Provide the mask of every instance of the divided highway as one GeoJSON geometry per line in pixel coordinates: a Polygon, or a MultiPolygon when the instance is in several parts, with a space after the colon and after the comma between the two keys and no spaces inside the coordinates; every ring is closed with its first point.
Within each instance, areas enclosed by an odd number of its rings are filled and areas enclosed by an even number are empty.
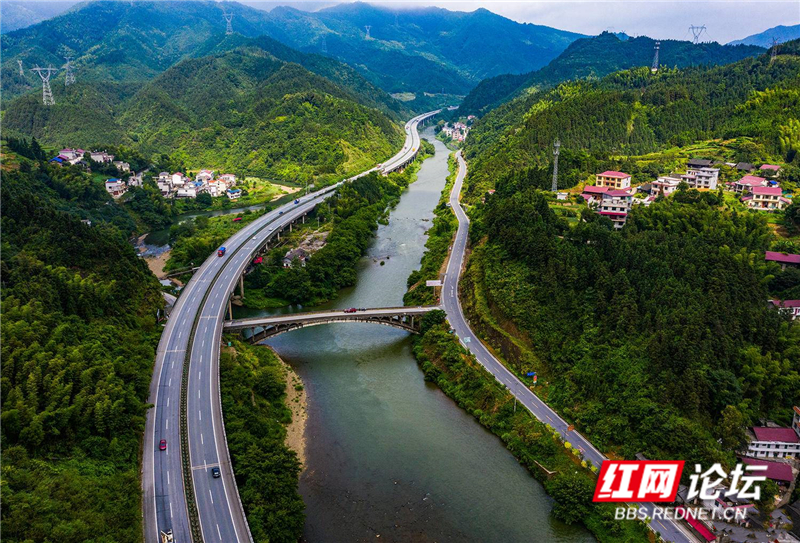
{"type": "MultiPolygon", "coordinates": [[[[343,182],[301,198],[298,204],[289,203],[255,220],[226,241],[227,252],[224,257],[211,256],[201,265],[181,293],[162,334],[157,351],[149,398],[152,408],[147,412],[142,469],[143,507],[145,538],[146,543],[161,543],[161,533],[172,531],[175,543],[198,541],[192,534],[189,511],[196,508],[201,540],[205,541],[248,542],[252,540],[236,486],[226,441],[219,389],[219,357],[222,325],[229,298],[239,278],[256,252],[285,227],[304,216],[333,193],[343,182]],[[186,428],[188,451],[182,447],[181,419],[183,415],[186,428]],[[185,481],[183,457],[187,453],[191,476],[185,481]],[[219,468],[221,477],[212,476],[212,468],[219,468]]],[[[395,170],[413,160],[419,148],[418,123],[436,114],[438,110],[417,116],[406,124],[406,146],[379,169],[384,173],[395,170]]],[[[355,179],[378,169],[373,168],[347,180],[355,179]]]]}
{"type": "MultiPolygon", "coordinates": [[[[576,431],[569,429],[569,424],[530,390],[495,357],[474,334],[462,310],[458,295],[458,288],[460,276],[463,269],[468,236],[469,220],[460,204],[459,197],[467,171],[466,163],[460,151],[456,155],[458,163],[458,172],[449,199],[450,205],[458,220],[458,228],[443,282],[440,300],[449,322],[464,347],[468,349],[483,366],[500,382],[539,420],[556,429],[565,441],[581,451],[585,459],[599,468],[606,457],[591,444],[586,438],[576,431]]],[[[681,526],[674,521],[659,520],[651,522],[651,528],[660,533],[666,540],[678,543],[694,543],[695,539],[681,526]]],[[[652,511],[653,504],[641,504],[648,511],[652,511]]]]}

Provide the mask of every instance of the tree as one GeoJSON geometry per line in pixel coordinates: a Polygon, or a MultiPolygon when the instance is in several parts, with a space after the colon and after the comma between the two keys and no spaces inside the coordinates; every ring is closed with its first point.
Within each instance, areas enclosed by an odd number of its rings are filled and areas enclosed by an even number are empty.
{"type": "Polygon", "coordinates": [[[717,429],[717,434],[722,443],[722,449],[729,451],[735,451],[746,440],[745,433],[745,425],[744,416],[735,406],[729,405],[723,411],[717,429]]]}
{"type": "Polygon", "coordinates": [[[557,501],[552,512],[557,518],[568,524],[579,522],[590,514],[592,507],[592,499],[594,491],[593,481],[586,475],[575,472],[571,473],[558,473],[546,483],[547,492],[557,501]]]}

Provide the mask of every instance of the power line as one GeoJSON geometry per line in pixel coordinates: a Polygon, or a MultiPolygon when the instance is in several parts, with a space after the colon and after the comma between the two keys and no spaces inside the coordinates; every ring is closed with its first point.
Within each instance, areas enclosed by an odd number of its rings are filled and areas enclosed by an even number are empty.
{"type": "Polygon", "coordinates": [[[223,16],[226,22],[226,35],[231,35],[234,33],[232,27],[232,21],[233,13],[228,13],[223,9],[223,16]]]}
{"type": "Polygon", "coordinates": [[[49,65],[47,68],[41,68],[37,65],[31,70],[38,73],[42,81],[43,91],[43,102],[45,106],[54,105],[54,100],[50,86],[50,76],[59,70],[49,65]]]}

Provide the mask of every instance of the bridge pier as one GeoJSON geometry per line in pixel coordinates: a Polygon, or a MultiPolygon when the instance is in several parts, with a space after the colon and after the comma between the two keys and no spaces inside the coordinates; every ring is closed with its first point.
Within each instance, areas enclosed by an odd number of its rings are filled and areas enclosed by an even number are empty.
{"type": "Polygon", "coordinates": [[[233,320],[232,305],[231,299],[229,297],[228,304],[228,320],[233,320]]]}
{"type": "Polygon", "coordinates": [[[242,297],[244,297],[244,275],[240,275],[239,279],[240,295],[242,297]]]}

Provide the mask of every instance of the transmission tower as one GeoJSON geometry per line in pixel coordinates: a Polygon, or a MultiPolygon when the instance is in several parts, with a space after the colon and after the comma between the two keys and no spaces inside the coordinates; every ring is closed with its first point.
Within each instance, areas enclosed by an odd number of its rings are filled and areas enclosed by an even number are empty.
{"type": "Polygon", "coordinates": [[[43,89],[43,103],[47,106],[55,104],[50,85],[50,76],[59,70],[49,65],[47,68],[41,68],[37,65],[31,70],[38,73],[42,81],[43,89]]]}
{"type": "Polygon", "coordinates": [[[651,71],[654,75],[658,71],[659,63],[659,57],[660,41],[655,41],[654,51],[655,49],[653,62],[651,67],[651,71]]]}
{"type": "Polygon", "coordinates": [[[773,63],[776,58],[779,44],[778,39],[773,37],[772,40],[773,42],[771,50],[770,63],[771,64],[773,63]]]}
{"type": "Polygon", "coordinates": [[[370,39],[370,32],[371,26],[369,25],[365,25],[366,33],[365,39],[370,39]]]}
{"type": "Polygon", "coordinates": [[[227,13],[227,12],[223,10],[223,16],[226,22],[226,35],[231,35],[234,33],[232,27],[232,20],[233,14],[231,13],[227,13]]]}
{"type": "Polygon", "coordinates": [[[65,57],[66,63],[64,67],[65,69],[65,87],[75,83],[75,76],[72,70],[71,57],[65,57]]]}
{"type": "Polygon", "coordinates": [[[553,148],[554,161],[552,186],[551,188],[552,192],[557,192],[558,188],[558,162],[560,150],[560,140],[557,138],[554,143],[553,148]]]}
{"type": "Polygon", "coordinates": [[[19,66],[19,72],[21,77],[25,77],[24,76],[23,64],[22,61],[18,59],[17,62],[19,66]]]}
{"type": "Polygon", "coordinates": [[[689,30],[693,36],[693,43],[698,44],[701,36],[704,32],[708,33],[705,25],[700,26],[690,25],[689,30]]]}
{"type": "Polygon", "coordinates": [[[327,42],[327,36],[325,35],[324,34],[322,38],[321,49],[324,54],[326,54],[328,53],[327,42]]]}

